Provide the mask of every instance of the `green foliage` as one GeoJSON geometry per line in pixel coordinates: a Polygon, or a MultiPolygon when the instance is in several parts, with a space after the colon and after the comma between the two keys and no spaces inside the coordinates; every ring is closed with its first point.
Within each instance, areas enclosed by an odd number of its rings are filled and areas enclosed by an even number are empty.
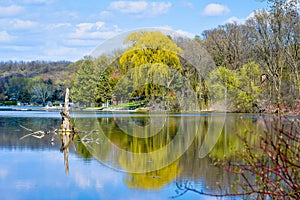
{"type": "Polygon", "coordinates": [[[236,71],[221,66],[211,72],[207,81],[212,102],[215,103],[223,103],[227,100],[231,101],[235,95],[236,97],[236,89],[239,88],[240,83],[238,79],[236,71]]]}
{"type": "Polygon", "coordinates": [[[220,67],[217,69],[212,71],[209,76],[208,82],[212,103],[226,103],[229,109],[240,112],[249,112],[253,111],[253,103],[257,102],[260,92],[260,76],[262,72],[259,68],[257,64],[251,62],[246,64],[238,70],[231,70],[225,67],[220,67]]]}
{"type": "Polygon", "coordinates": [[[90,153],[86,147],[80,140],[81,138],[79,136],[75,135],[74,137],[76,138],[73,138],[78,140],[78,142],[74,142],[74,144],[76,147],[76,154],[80,155],[82,157],[87,160],[91,160],[93,157],[91,153],[90,153]]]}
{"type": "Polygon", "coordinates": [[[10,79],[9,79],[7,84],[6,85],[6,91],[8,95],[9,93],[9,97],[11,97],[15,98],[20,101],[23,102],[29,103],[31,98],[31,79],[23,77],[22,77],[15,76],[10,79]]]}
{"type": "MultiPolygon", "coordinates": [[[[299,99],[300,92],[299,81],[299,69],[300,59],[299,55],[300,44],[299,40],[300,26],[299,0],[265,0],[268,5],[267,9],[256,11],[252,17],[247,20],[245,24],[229,23],[203,32],[204,39],[203,43],[215,62],[217,66],[224,66],[230,69],[238,70],[244,65],[252,61],[258,64],[268,77],[263,86],[264,91],[260,97],[264,107],[270,104],[288,104],[291,108],[299,99]]],[[[252,98],[246,98],[248,92],[245,94],[240,94],[240,98],[245,99],[247,105],[252,98]]],[[[250,106],[240,105],[242,110],[250,106]]]]}
{"type": "Polygon", "coordinates": [[[0,99],[7,100],[11,98],[15,99],[23,103],[36,103],[37,98],[41,101],[40,97],[37,96],[33,89],[34,85],[38,82],[47,84],[49,87],[51,95],[48,98],[48,100],[61,100],[63,95],[65,81],[74,68],[67,67],[72,62],[62,61],[55,62],[37,61],[32,61],[28,62],[20,61],[9,61],[5,62],[1,61],[0,64],[0,99]]]}
{"type": "Polygon", "coordinates": [[[0,100],[0,105],[7,105],[5,106],[17,105],[17,101],[6,101],[0,100]]]}
{"type": "MultiPolygon", "coordinates": [[[[224,125],[222,120],[218,121],[218,118],[214,118],[213,125],[212,131],[213,129],[212,136],[219,138],[212,138],[212,141],[217,141],[212,150],[209,154],[209,157],[221,161],[226,161],[233,160],[238,161],[236,156],[237,152],[241,152],[245,149],[245,145],[241,139],[242,138],[249,144],[253,145],[257,142],[257,138],[250,134],[249,133],[247,128],[251,129],[258,132],[261,127],[257,126],[257,123],[250,118],[243,119],[243,121],[240,120],[240,116],[236,115],[235,117],[234,115],[226,118],[225,125],[224,125]],[[218,126],[222,126],[223,128],[221,135],[216,131],[220,130],[214,128],[218,126]],[[247,127],[244,126],[247,125],[247,127]]],[[[210,145],[208,140],[208,144],[204,143],[204,145],[210,145]]]]}
{"type": "Polygon", "coordinates": [[[95,92],[95,100],[96,102],[102,104],[100,103],[105,103],[106,101],[111,99],[112,97],[112,89],[109,82],[108,75],[106,73],[102,73],[104,74],[101,74],[99,79],[97,83],[97,86],[95,92]]]}
{"type": "Polygon", "coordinates": [[[160,87],[159,84],[165,84],[167,79],[171,77],[171,69],[173,69],[182,72],[182,68],[178,54],[182,52],[182,51],[171,39],[160,32],[142,31],[130,34],[123,42],[131,46],[122,55],[120,59],[121,72],[127,76],[123,81],[125,83],[131,84],[131,86],[118,86],[128,90],[127,96],[133,95],[140,96],[144,95],[150,98],[150,96],[165,96],[167,94],[167,88],[160,87]]]}
{"type": "Polygon", "coordinates": [[[126,76],[122,76],[117,82],[116,79],[112,79],[113,83],[115,83],[113,91],[113,96],[117,99],[122,103],[131,97],[134,96],[133,93],[134,92],[132,83],[128,77],[126,76]]]}
{"type": "Polygon", "coordinates": [[[256,64],[252,62],[246,64],[241,68],[240,68],[238,72],[239,74],[240,90],[238,90],[237,98],[235,100],[235,104],[239,111],[246,112],[252,112],[253,110],[253,103],[255,103],[258,101],[261,90],[260,85],[260,77],[262,73],[262,71],[257,64],[256,64]]]}
{"type": "Polygon", "coordinates": [[[181,70],[180,60],[177,55],[179,53],[182,51],[171,39],[160,32],[155,32],[139,31],[141,32],[136,32],[129,35],[123,42],[127,44],[131,44],[131,47],[125,52],[123,54],[120,59],[120,63],[122,66],[123,72],[126,72],[128,69],[138,67],[147,64],[161,64],[181,70]]]}
{"type": "Polygon", "coordinates": [[[99,74],[95,73],[95,67],[92,60],[84,60],[84,61],[79,64],[81,64],[78,71],[72,87],[72,91],[71,98],[74,102],[81,102],[82,104],[89,105],[95,103],[95,95],[97,84],[99,80],[99,74]]]}

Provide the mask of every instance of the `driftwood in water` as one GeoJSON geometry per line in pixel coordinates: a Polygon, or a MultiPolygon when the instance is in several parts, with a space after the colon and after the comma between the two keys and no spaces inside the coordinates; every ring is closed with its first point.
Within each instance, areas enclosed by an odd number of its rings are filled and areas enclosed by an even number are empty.
{"type": "MultiPolygon", "coordinates": [[[[38,130],[40,131],[33,131],[33,130],[21,125],[18,125],[21,127],[26,130],[30,132],[30,133],[25,135],[20,138],[21,141],[23,139],[30,136],[40,139],[44,137],[45,135],[52,134],[54,135],[55,134],[56,136],[57,132],[56,134],[57,129],[55,129],[52,131],[48,130],[44,131],[38,130]]],[[[51,143],[54,137],[53,135],[51,141],[51,143]]]]}

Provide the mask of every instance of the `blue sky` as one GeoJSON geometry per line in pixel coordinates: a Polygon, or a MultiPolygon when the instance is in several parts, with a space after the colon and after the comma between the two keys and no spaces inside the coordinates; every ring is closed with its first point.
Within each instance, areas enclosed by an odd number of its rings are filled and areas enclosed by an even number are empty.
{"type": "Polygon", "coordinates": [[[96,47],[104,41],[125,32],[141,28],[156,27],[160,27],[180,32],[190,37],[200,34],[205,30],[217,27],[217,26],[234,20],[241,23],[251,15],[255,10],[267,8],[266,3],[259,0],[182,0],[174,1],[160,0],[118,1],[96,0],[0,0],[0,61],[15,60],[67,60],[76,61],[91,53],[96,47]]]}

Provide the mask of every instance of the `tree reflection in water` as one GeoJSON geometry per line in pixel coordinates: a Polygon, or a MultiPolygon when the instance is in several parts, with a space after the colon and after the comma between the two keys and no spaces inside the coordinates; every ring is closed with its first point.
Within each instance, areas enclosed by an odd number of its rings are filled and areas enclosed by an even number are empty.
{"type": "Polygon", "coordinates": [[[69,148],[72,142],[74,137],[74,133],[70,132],[62,132],[61,134],[60,132],[61,144],[60,151],[64,153],[64,160],[65,168],[65,172],[68,176],[69,172],[69,164],[68,160],[69,152],[69,148]]]}
{"type": "MultiPolygon", "coordinates": [[[[208,193],[219,194],[231,193],[240,189],[232,187],[237,180],[235,175],[224,170],[214,166],[215,159],[220,160],[226,159],[231,160],[235,160],[235,152],[243,150],[244,146],[235,133],[239,132],[245,134],[250,143],[257,139],[246,134],[245,128],[239,119],[238,115],[228,116],[221,134],[215,133],[209,133],[215,138],[205,139],[210,126],[209,122],[215,119],[209,115],[203,116],[192,116],[170,115],[164,118],[165,122],[164,126],[155,134],[151,133],[151,137],[147,137],[151,131],[151,127],[147,127],[151,122],[149,117],[117,117],[98,118],[97,120],[87,119],[77,119],[75,126],[81,130],[85,129],[87,131],[96,130],[88,136],[92,142],[85,143],[86,147],[91,154],[101,162],[106,165],[115,169],[123,171],[127,173],[125,181],[128,186],[132,188],[157,190],[170,183],[175,182],[179,185],[186,184],[195,188],[199,187],[199,191],[203,190],[208,193]],[[203,158],[199,158],[201,146],[206,145],[210,147],[209,140],[213,141],[217,141],[209,155],[203,158]],[[140,131],[142,127],[146,127],[143,133],[126,133],[123,128],[132,121],[136,123],[137,128],[131,128],[131,131],[140,131]],[[176,140],[176,145],[171,146],[174,140],[176,140]],[[188,144],[188,148],[184,147],[188,144]]],[[[246,119],[249,126],[256,128],[260,128],[254,119],[246,119]]],[[[219,129],[212,129],[218,132],[219,129]]],[[[216,121],[214,125],[219,124],[216,121]]]]}
{"type": "MultiPolygon", "coordinates": [[[[74,126],[81,131],[78,135],[66,134],[59,135],[62,144],[60,148],[64,152],[66,174],[70,172],[68,158],[69,152],[74,148],[76,154],[88,160],[94,158],[109,167],[125,172],[125,177],[124,181],[128,187],[146,190],[159,190],[165,186],[178,187],[174,189],[174,195],[177,196],[175,190],[181,194],[185,194],[190,191],[222,195],[228,193],[235,193],[241,189],[235,185],[244,183],[236,179],[236,175],[213,165],[214,163],[225,159],[232,163],[237,161],[236,151],[241,152],[244,150],[244,145],[236,133],[238,133],[246,140],[248,144],[256,144],[258,138],[253,134],[249,134],[238,115],[232,114],[227,116],[220,138],[217,133],[208,133],[211,120],[215,120],[214,125],[219,123],[216,116],[208,115],[197,115],[193,116],[185,115],[152,116],[143,116],[135,114],[130,114],[126,116],[109,114],[110,115],[103,115],[99,118],[94,117],[88,118],[73,118],[74,126]],[[217,140],[209,155],[200,159],[200,147],[211,146],[208,142],[217,140]],[[141,128],[145,127],[144,132],[127,134],[123,129],[129,123],[133,123],[136,125],[131,127],[132,132],[138,132],[141,128]],[[149,134],[153,127],[147,127],[151,124],[158,122],[163,120],[164,126],[158,125],[155,130],[160,130],[155,134],[149,134]],[[208,134],[216,138],[205,139],[208,134]],[[187,143],[188,148],[184,149],[187,143]],[[175,141],[176,145],[171,144],[175,141]],[[182,152],[181,156],[178,152],[182,152]]],[[[249,116],[243,115],[247,127],[252,130],[261,130],[265,123],[263,117],[254,116],[249,116]]],[[[31,142],[31,137],[21,138],[16,134],[10,134],[3,138],[8,138],[12,141],[22,141],[22,143],[31,142]]],[[[44,138],[38,140],[38,144],[48,145],[52,135],[46,133],[44,138]]],[[[37,125],[30,126],[38,129],[43,130],[47,120],[37,125]]],[[[253,177],[249,176],[248,180],[254,182],[253,177]]],[[[49,126],[51,130],[54,126],[52,123],[49,126]]]]}
{"type": "Polygon", "coordinates": [[[80,136],[78,133],[70,132],[62,132],[58,135],[60,135],[61,143],[60,151],[64,153],[64,158],[65,172],[68,176],[69,172],[69,164],[68,160],[70,148],[72,143],[75,149],[75,153],[79,155],[81,157],[88,161],[93,157],[89,151],[86,148],[84,144],[84,143],[91,142],[95,142],[89,140],[85,137],[86,138],[80,138],[80,136]]]}

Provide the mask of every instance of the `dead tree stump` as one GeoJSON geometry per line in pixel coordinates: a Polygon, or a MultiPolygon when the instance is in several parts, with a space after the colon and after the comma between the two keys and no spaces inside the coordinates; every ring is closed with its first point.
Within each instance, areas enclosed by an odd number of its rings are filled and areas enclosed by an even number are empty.
{"type": "Polygon", "coordinates": [[[64,108],[60,113],[62,117],[62,123],[59,130],[61,141],[62,142],[60,150],[63,152],[64,152],[64,157],[65,171],[67,175],[69,172],[68,156],[69,154],[69,147],[72,141],[74,136],[74,132],[71,121],[69,110],[69,98],[70,92],[68,88],[67,87],[65,97],[64,108]]]}
{"type": "Polygon", "coordinates": [[[65,97],[64,110],[60,112],[60,113],[62,117],[62,123],[60,129],[61,132],[70,132],[74,130],[72,130],[72,126],[69,110],[69,98],[70,92],[68,88],[67,87],[65,97]]]}

